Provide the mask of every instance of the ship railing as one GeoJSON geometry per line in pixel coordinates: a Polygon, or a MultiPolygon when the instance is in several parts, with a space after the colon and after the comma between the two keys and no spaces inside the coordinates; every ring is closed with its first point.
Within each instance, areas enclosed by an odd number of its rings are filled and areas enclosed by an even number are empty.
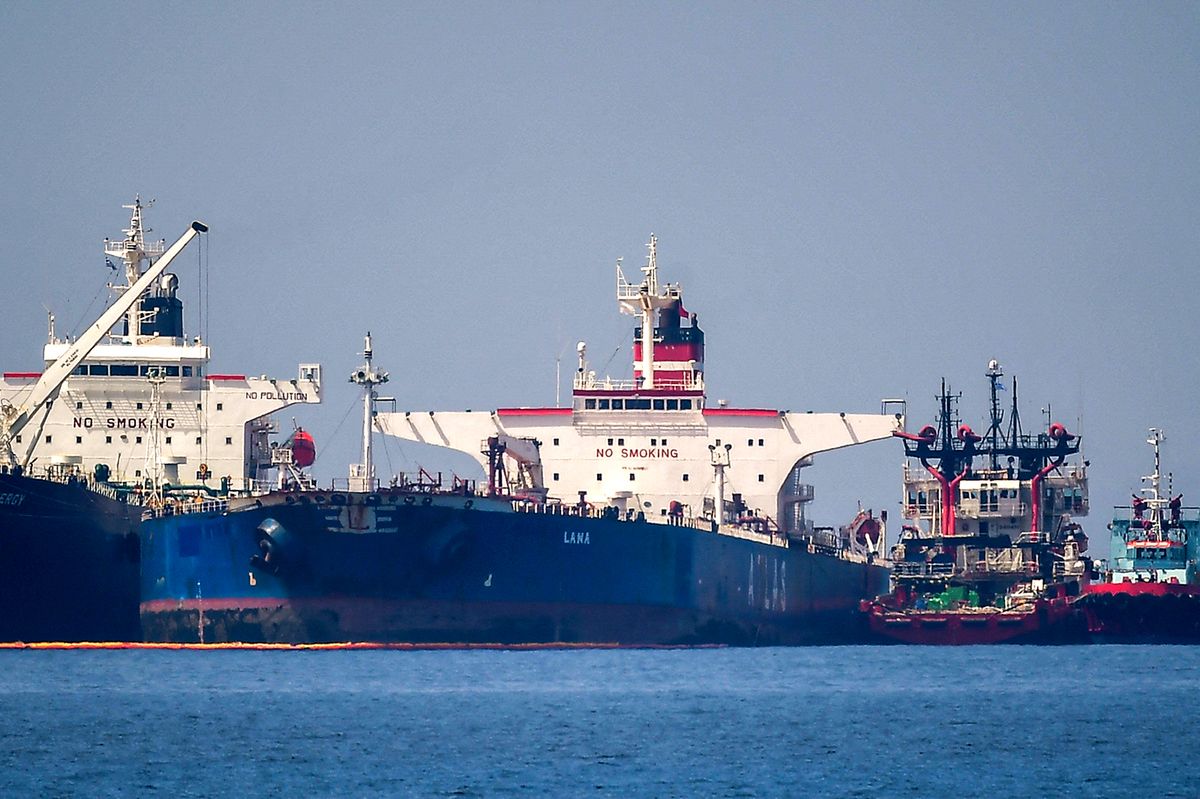
{"type": "Polygon", "coordinates": [[[143,507],[142,519],[146,520],[195,513],[222,513],[228,510],[229,503],[227,498],[213,498],[199,495],[191,499],[181,499],[169,498],[160,504],[156,502],[143,507]]]}
{"type": "MultiPolygon", "coordinates": [[[[635,391],[646,387],[643,380],[627,379],[597,378],[588,373],[575,375],[573,383],[574,390],[593,391],[635,391]]],[[[656,378],[652,390],[695,391],[703,389],[703,378],[692,378],[671,380],[656,378]]]]}
{"type": "MultiPolygon", "coordinates": [[[[1200,507],[1192,506],[1185,506],[1180,509],[1180,521],[1187,522],[1195,522],[1200,521],[1200,507]]],[[[1119,522],[1129,522],[1134,520],[1132,509],[1130,506],[1116,506],[1114,509],[1114,521],[1119,522]]],[[[1169,510],[1164,515],[1169,519],[1169,510]]],[[[1148,517],[1150,513],[1146,512],[1143,517],[1148,517]]]]}
{"type": "Polygon", "coordinates": [[[1036,574],[1038,570],[1036,563],[1028,563],[1023,560],[1012,559],[1002,557],[976,561],[970,570],[977,574],[1000,575],[1018,575],[1027,576],[1036,574]]]}
{"type": "Polygon", "coordinates": [[[763,531],[737,525],[726,524],[718,526],[710,519],[690,517],[676,519],[649,517],[631,509],[623,513],[616,507],[573,504],[555,502],[539,503],[522,500],[514,500],[511,505],[516,512],[522,513],[580,518],[605,519],[686,527],[700,531],[787,547],[787,536],[780,532],[763,531]]]}
{"type": "Polygon", "coordinates": [[[36,473],[37,478],[65,485],[79,485],[97,494],[113,500],[119,501],[124,498],[118,490],[108,483],[97,481],[91,476],[73,468],[51,467],[36,473]]]}
{"type": "Polygon", "coordinates": [[[1007,500],[1000,500],[998,504],[985,506],[980,504],[958,504],[956,514],[963,518],[1022,517],[1026,515],[1028,507],[1026,503],[1007,500]]]}
{"type": "Polygon", "coordinates": [[[951,563],[936,563],[898,561],[893,563],[893,575],[900,577],[923,578],[934,578],[949,577],[954,574],[955,566],[951,563]]]}
{"type": "Polygon", "coordinates": [[[1018,537],[1017,544],[1050,544],[1050,533],[1043,531],[1022,531],[1018,537]]]}

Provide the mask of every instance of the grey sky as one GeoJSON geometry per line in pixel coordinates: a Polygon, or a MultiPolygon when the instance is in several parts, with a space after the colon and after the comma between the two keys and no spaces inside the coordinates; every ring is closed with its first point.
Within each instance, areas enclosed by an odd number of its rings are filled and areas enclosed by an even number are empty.
{"type": "MultiPolygon", "coordinates": [[[[169,241],[194,217],[211,224],[209,337],[217,370],[291,376],[298,361],[320,361],[327,371],[327,405],[296,412],[318,440],[320,476],[343,476],[356,447],[352,420],[330,439],[354,398],[346,380],[368,327],[401,408],[472,408],[553,403],[556,355],[569,378],[574,341],[587,340],[597,368],[630,336],[613,298],[612,260],[637,268],[650,231],[659,235],[663,277],[680,281],[707,334],[709,395],[739,405],[792,409],[875,411],[882,396],[907,397],[912,428],[930,420],[940,377],[965,391],[963,417],[985,428],[985,362],[994,356],[1020,378],[1025,425],[1034,428],[1047,401],[1067,426],[1081,429],[1092,466],[1092,541],[1102,542],[1108,506],[1124,501],[1150,465],[1145,427],[1167,429],[1165,459],[1190,503],[1200,503],[1200,431],[1193,389],[1199,369],[1196,208],[1200,190],[1200,4],[641,4],[109,4],[9,3],[0,6],[0,229],[8,242],[0,320],[0,369],[37,369],[45,330],[43,302],[58,313],[61,331],[76,326],[108,276],[98,244],[126,222],[120,207],[136,192],[158,200],[147,219],[169,241]]],[[[874,508],[897,508],[901,446],[884,443],[817,460],[815,518],[828,524],[847,520],[857,499],[874,508]]],[[[412,452],[390,440],[382,471],[412,469],[412,452]]],[[[180,280],[191,295],[188,328],[195,332],[196,261],[185,258],[180,280]]],[[[629,352],[621,352],[610,370],[629,374],[629,352]]]]}

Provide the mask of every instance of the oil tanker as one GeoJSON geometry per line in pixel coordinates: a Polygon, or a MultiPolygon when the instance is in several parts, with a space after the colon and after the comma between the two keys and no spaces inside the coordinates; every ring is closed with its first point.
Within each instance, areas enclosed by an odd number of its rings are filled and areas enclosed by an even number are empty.
{"type": "Polygon", "coordinates": [[[369,333],[361,366],[350,376],[363,390],[362,458],[346,479],[318,488],[280,447],[280,479],[272,492],[164,507],[150,511],[141,528],[141,623],[147,641],[320,643],[324,642],[671,645],[851,643],[865,635],[858,602],[884,592],[889,575],[881,561],[883,540],[812,525],[805,508],[815,495],[801,474],[817,453],[886,438],[903,426],[902,414],[801,413],[708,404],[703,377],[704,336],[696,316],[685,310],[680,285],[658,282],[656,241],[652,236],[642,282],[631,284],[616,266],[619,310],[635,317],[633,379],[600,378],[589,369],[581,342],[571,407],[521,407],[484,412],[376,411],[377,389],[389,376],[375,367],[369,333]],[[371,451],[373,431],[463,451],[476,457],[487,479],[446,481],[436,472],[377,480],[371,451]]]}

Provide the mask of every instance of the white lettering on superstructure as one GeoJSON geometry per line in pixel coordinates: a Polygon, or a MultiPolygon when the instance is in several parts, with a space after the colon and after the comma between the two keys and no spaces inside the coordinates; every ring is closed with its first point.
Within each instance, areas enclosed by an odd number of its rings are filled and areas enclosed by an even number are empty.
{"type": "Polygon", "coordinates": [[[308,402],[308,396],[307,392],[269,391],[258,392],[254,391],[246,391],[245,398],[251,400],[266,400],[287,401],[308,402]]]}
{"type": "MultiPolygon", "coordinates": [[[[679,459],[679,452],[678,448],[657,447],[645,447],[641,448],[623,447],[619,451],[619,457],[627,459],[656,460],[661,459],[679,459]]],[[[610,447],[598,447],[596,451],[596,458],[610,458],[614,456],[614,449],[610,447]]]]}

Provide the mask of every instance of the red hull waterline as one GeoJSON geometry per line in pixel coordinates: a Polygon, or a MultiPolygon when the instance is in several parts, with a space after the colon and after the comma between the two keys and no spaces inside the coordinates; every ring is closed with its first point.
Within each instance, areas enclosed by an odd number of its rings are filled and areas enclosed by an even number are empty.
{"type": "Polygon", "coordinates": [[[979,645],[1005,643],[1081,643],[1086,641],[1087,630],[1081,615],[1063,598],[1039,602],[1030,610],[985,612],[974,610],[922,611],[910,610],[896,610],[877,603],[864,603],[870,631],[877,641],[918,645],[979,645]]]}

